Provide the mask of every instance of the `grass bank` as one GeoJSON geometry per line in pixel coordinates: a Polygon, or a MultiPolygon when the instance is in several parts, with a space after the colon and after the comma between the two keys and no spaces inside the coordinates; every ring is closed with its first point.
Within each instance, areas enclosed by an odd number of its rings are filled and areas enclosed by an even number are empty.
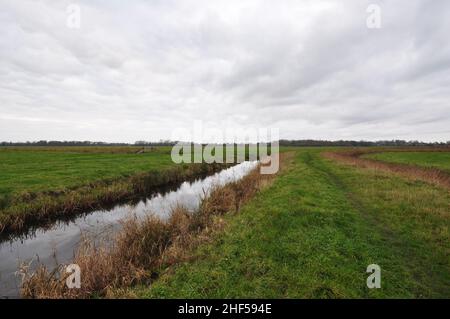
{"type": "Polygon", "coordinates": [[[401,298],[422,298],[427,297],[448,298],[450,291],[449,227],[450,197],[448,190],[422,181],[405,179],[381,170],[345,165],[321,156],[322,149],[302,149],[297,151],[294,162],[276,178],[272,184],[243,206],[239,215],[225,215],[223,230],[214,237],[211,242],[196,248],[189,260],[169,268],[151,285],[144,285],[127,292],[128,296],[148,298],[401,298]],[[381,289],[368,289],[366,285],[366,267],[374,263],[381,267],[382,277],[381,289]]]}

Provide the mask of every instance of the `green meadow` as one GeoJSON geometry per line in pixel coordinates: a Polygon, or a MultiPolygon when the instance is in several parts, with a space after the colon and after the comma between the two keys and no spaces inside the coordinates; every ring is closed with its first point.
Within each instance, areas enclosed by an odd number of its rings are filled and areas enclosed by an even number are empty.
{"type": "MultiPolygon", "coordinates": [[[[353,166],[324,156],[324,152],[333,151],[337,148],[305,148],[285,147],[280,150],[290,154],[279,173],[237,212],[222,215],[224,227],[212,234],[208,241],[192,248],[186,260],[152,270],[158,276],[151,284],[125,287],[126,294],[143,298],[448,298],[450,294],[450,193],[448,188],[430,184],[417,178],[405,177],[383,170],[353,166]],[[381,289],[367,288],[367,266],[375,263],[381,267],[381,289]]],[[[47,210],[55,200],[53,212],[63,207],[78,209],[74,203],[86,202],[87,208],[99,201],[109,201],[132,194],[137,185],[153,185],[152,180],[167,182],[197,174],[202,170],[184,171],[188,166],[173,164],[169,147],[152,149],[142,153],[139,148],[98,148],[0,149],[0,195],[5,198],[17,196],[9,208],[5,202],[2,218],[5,224],[10,223],[11,214],[23,215],[23,221],[33,220],[33,208],[39,216],[42,206],[47,210]],[[19,194],[45,192],[43,196],[22,204],[19,194]],[[141,179],[132,179],[150,171],[155,172],[141,179]],[[57,190],[70,190],[59,197],[57,190]]],[[[425,167],[434,167],[450,173],[450,152],[403,151],[399,152],[390,151],[363,155],[376,160],[425,167]]]]}
{"type": "Polygon", "coordinates": [[[405,164],[415,165],[423,167],[436,168],[446,171],[450,173],[450,152],[385,152],[381,153],[377,153],[368,155],[365,157],[392,163],[405,164]]]}
{"type": "MultiPolygon", "coordinates": [[[[450,294],[450,240],[449,236],[450,216],[450,191],[416,180],[409,180],[381,171],[357,168],[334,162],[321,156],[322,149],[298,149],[293,159],[268,188],[261,192],[242,208],[239,214],[225,216],[227,227],[217,234],[211,243],[199,246],[189,261],[161,270],[162,276],[150,286],[142,286],[133,290],[138,297],[151,298],[390,298],[447,298],[450,294]],[[369,289],[366,284],[367,268],[371,263],[381,266],[381,289],[369,289]]],[[[432,163],[441,162],[446,155],[439,153],[421,154],[410,156],[423,164],[426,158],[435,158],[432,163]]],[[[398,158],[410,155],[402,152],[398,158]]]]}
{"type": "Polygon", "coordinates": [[[77,148],[63,147],[59,148],[30,148],[0,149],[0,196],[7,196],[18,193],[44,191],[52,191],[85,185],[92,182],[125,176],[154,169],[165,169],[174,165],[170,156],[170,150],[166,149],[156,150],[138,155],[139,148],[126,149],[110,147],[100,148],[77,148]]]}
{"type": "MultiPolygon", "coordinates": [[[[156,170],[161,171],[178,166],[171,160],[171,147],[167,146],[147,148],[142,152],[142,147],[20,147],[0,148],[0,197],[23,193],[27,193],[51,191],[56,191],[83,186],[95,182],[126,177],[136,174],[156,170]]],[[[237,154],[237,149],[235,149],[235,157],[237,154]]],[[[191,149],[192,155],[195,149],[191,149]]],[[[246,155],[249,151],[247,146],[246,155]]]]}

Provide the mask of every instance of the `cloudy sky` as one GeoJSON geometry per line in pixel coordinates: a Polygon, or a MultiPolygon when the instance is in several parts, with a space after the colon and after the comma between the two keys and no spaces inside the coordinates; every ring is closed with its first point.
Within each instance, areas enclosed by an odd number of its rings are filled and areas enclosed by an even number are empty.
{"type": "Polygon", "coordinates": [[[129,142],[170,138],[175,128],[190,128],[196,120],[203,121],[205,127],[230,127],[279,128],[281,137],[293,139],[416,139],[426,141],[450,141],[450,0],[389,0],[383,1],[351,0],[342,1],[294,0],[267,1],[227,0],[151,0],[91,0],[81,1],[27,0],[0,0],[0,140],[13,141],[40,140],[93,140],[129,142]],[[367,21],[374,17],[366,11],[370,3],[381,7],[381,28],[367,28],[367,21]],[[76,11],[75,3],[80,10],[80,23],[78,28],[76,11]]]}

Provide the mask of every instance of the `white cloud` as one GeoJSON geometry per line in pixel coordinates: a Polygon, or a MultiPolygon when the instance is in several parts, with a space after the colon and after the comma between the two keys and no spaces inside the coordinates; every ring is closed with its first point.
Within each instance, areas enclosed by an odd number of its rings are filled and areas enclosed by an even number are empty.
{"type": "Polygon", "coordinates": [[[243,127],[279,127],[282,138],[351,139],[389,139],[450,140],[450,45],[448,41],[450,5],[449,1],[378,1],[382,9],[382,29],[366,29],[367,5],[377,1],[308,1],[288,0],[276,1],[143,1],[73,1],[81,7],[81,29],[70,29],[66,26],[68,1],[2,0],[0,18],[0,140],[15,140],[64,139],[118,141],[155,140],[169,138],[174,129],[181,126],[190,127],[196,119],[216,123],[231,122],[243,127]]]}

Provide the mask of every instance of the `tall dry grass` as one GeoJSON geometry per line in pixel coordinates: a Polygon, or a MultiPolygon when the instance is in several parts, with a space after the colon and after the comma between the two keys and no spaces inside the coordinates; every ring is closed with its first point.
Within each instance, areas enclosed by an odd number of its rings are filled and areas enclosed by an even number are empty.
{"type": "MultiPolygon", "coordinates": [[[[372,153],[381,152],[378,150],[354,150],[350,151],[327,152],[323,155],[327,158],[339,161],[356,167],[367,168],[371,169],[391,172],[413,180],[421,180],[445,188],[450,189],[450,174],[444,171],[434,168],[421,167],[412,165],[383,162],[378,160],[365,158],[361,158],[362,155],[372,153]]],[[[390,151],[409,151],[404,149],[395,150],[388,150],[390,151]]],[[[418,151],[430,151],[430,149],[421,149],[418,151]]],[[[436,151],[448,151],[448,149],[439,149],[436,151]]]]}
{"type": "Polygon", "coordinates": [[[265,185],[272,176],[260,175],[258,167],[240,180],[212,190],[202,202],[199,208],[194,214],[181,207],[176,207],[167,221],[163,221],[156,217],[151,215],[143,219],[129,218],[123,221],[121,230],[112,238],[100,242],[89,239],[84,240],[75,256],[73,263],[78,264],[81,270],[81,289],[67,289],[65,282],[66,276],[64,272],[64,265],[52,270],[40,266],[35,272],[23,271],[24,279],[21,291],[21,295],[26,298],[89,298],[95,296],[109,297],[112,291],[139,283],[148,283],[158,275],[159,270],[190,257],[190,251],[200,243],[209,240],[216,229],[221,227],[223,220],[219,217],[226,213],[239,211],[240,207],[258,192],[262,185],[265,185]]]}

